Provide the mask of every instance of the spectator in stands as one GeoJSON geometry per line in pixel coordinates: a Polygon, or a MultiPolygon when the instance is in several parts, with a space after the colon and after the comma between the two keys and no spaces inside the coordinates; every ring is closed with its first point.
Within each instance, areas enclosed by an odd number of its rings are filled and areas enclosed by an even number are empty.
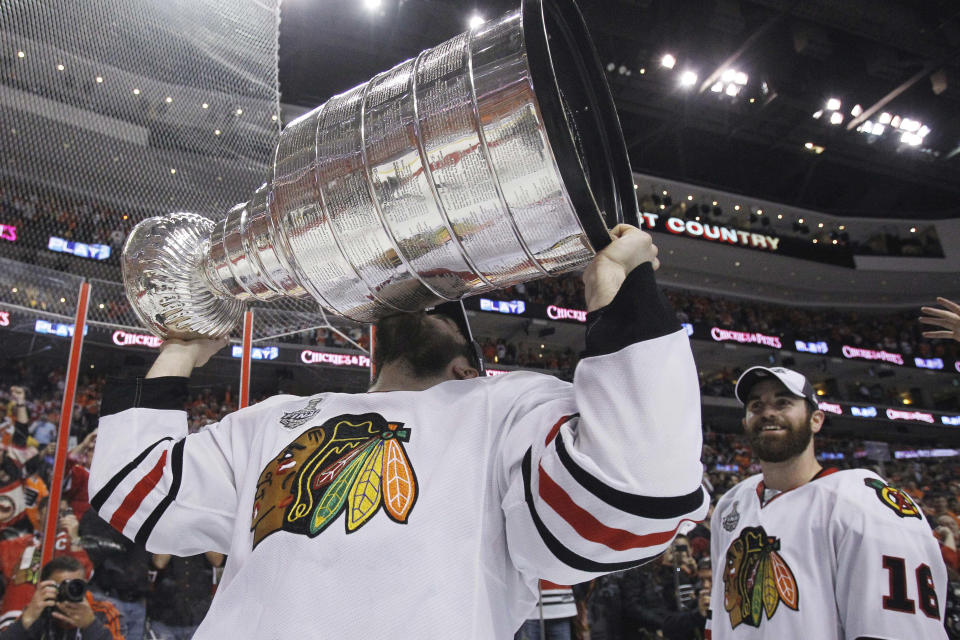
{"type": "Polygon", "coordinates": [[[35,440],[38,447],[42,449],[51,443],[56,436],[57,428],[57,423],[59,420],[58,412],[54,410],[48,410],[39,416],[29,427],[29,434],[35,440]]]}
{"type": "Polygon", "coordinates": [[[934,528],[934,532],[940,544],[941,554],[948,569],[953,571],[959,578],[960,576],[957,572],[960,571],[960,553],[958,553],[958,543],[960,543],[960,527],[954,519],[947,515],[943,515],[936,518],[933,524],[934,528]]]}
{"type": "Polygon", "coordinates": [[[708,562],[701,565],[701,575],[705,570],[706,574],[696,585],[696,606],[685,610],[668,614],[664,620],[662,629],[664,637],[670,640],[703,640],[705,636],[705,627],[710,607],[712,582],[710,566],[708,562]]]}
{"type": "Polygon", "coordinates": [[[667,612],[663,605],[663,595],[652,571],[646,566],[608,575],[573,587],[577,600],[578,614],[575,637],[586,640],[643,640],[656,638],[667,612]]]}
{"type": "Polygon", "coordinates": [[[526,620],[516,634],[514,640],[571,640],[572,624],[577,615],[577,611],[573,592],[570,586],[558,585],[542,579],[539,583],[540,597],[534,618],[526,620]]]}
{"type": "Polygon", "coordinates": [[[26,533],[33,532],[34,526],[27,510],[33,506],[38,495],[29,493],[30,488],[24,478],[24,463],[37,455],[35,447],[30,449],[10,445],[0,447],[0,529],[13,529],[26,533]]]}
{"type": "Polygon", "coordinates": [[[153,589],[147,599],[147,612],[152,640],[189,640],[203,619],[211,603],[218,576],[218,569],[224,565],[225,556],[215,552],[185,557],[156,554],[152,555],[152,566],[156,576],[153,589]]]}
{"type": "Polygon", "coordinates": [[[13,424],[13,429],[8,432],[10,436],[6,436],[2,439],[4,445],[12,444],[16,446],[22,447],[26,446],[29,426],[29,418],[26,399],[26,389],[22,386],[16,385],[10,387],[10,399],[7,405],[7,415],[13,424]]]}
{"type": "Polygon", "coordinates": [[[949,507],[948,497],[945,494],[941,493],[933,496],[929,496],[923,507],[925,514],[932,519],[936,520],[941,516],[948,516],[955,521],[955,523],[960,524],[960,517],[953,511],[949,507]]]}
{"type": "Polygon", "coordinates": [[[698,565],[691,553],[689,538],[685,536],[677,536],[670,548],[660,557],[656,572],[663,598],[663,606],[670,611],[683,611],[695,598],[695,586],[698,580],[698,565]]]}
{"type": "Polygon", "coordinates": [[[86,569],[77,559],[70,556],[59,556],[47,563],[40,572],[40,581],[24,610],[17,620],[0,634],[0,640],[65,640],[78,638],[82,640],[124,640],[119,628],[119,614],[110,604],[96,601],[86,589],[86,569]]]}
{"type": "MultiPolygon", "coordinates": [[[[32,533],[17,535],[10,530],[7,538],[0,541],[0,567],[5,587],[0,605],[0,626],[19,615],[30,601],[34,593],[37,576],[41,569],[41,543],[39,538],[32,533]]],[[[60,555],[72,557],[85,569],[85,578],[92,572],[93,566],[81,545],[77,520],[68,508],[62,508],[55,545],[55,552],[60,555]]]]}
{"type": "Polygon", "coordinates": [[[80,531],[88,546],[90,556],[96,569],[89,588],[96,598],[112,603],[122,615],[121,626],[126,640],[143,640],[146,615],[146,598],[149,588],[149,571],[150,555],[141,544],[136,544],[125,537],[97,515],[93,509],[88,509],[80,522],[80,531]]]}

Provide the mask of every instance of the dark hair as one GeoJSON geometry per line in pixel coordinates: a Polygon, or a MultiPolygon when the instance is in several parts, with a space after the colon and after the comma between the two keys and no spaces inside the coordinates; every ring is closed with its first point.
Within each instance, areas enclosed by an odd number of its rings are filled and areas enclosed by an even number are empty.
{"type": "Polygon", "coordinates": [[[81,562],[72,556],[59,556],[54,558],[42,568],[39,579],[46,580],[52,575],[57,572],[62,572],[85,571],[85,568],[81,562]]]}
{"type": "Polygon", "coordinates": [[[372,359],[378,377],[384,365],[400,360],[405,361],[412,369],[415,376],[434,375],[456,357],[463,356],[472,363],[473,357],[471,346],[458,328],[458,339],[448,335],[431,331],[426,324],[426,314],[423,312],[399,314],[386,317],[377,322],[372,359]]]}

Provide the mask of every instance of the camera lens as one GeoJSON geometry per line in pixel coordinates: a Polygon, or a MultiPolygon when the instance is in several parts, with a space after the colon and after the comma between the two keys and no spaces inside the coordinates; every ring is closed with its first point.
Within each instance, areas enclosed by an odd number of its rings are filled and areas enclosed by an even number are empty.
{"type": "Polygon", "coordinates": [[[72,579],[61,582],[58,588],[58,594],[57,599],[60,601],[81,602],[84,598],[87,584],[85,580],[79,579],[72,579]]]}

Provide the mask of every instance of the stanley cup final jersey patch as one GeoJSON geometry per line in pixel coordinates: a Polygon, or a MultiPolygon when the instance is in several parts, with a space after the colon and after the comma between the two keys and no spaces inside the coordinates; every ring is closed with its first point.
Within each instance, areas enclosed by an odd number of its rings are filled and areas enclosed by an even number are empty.
{"type": "Polygon", "coordinates": [[[760,628],[764,612],[768,620],[776,613],[781,602],[790,609],[799,611],[799,595],[797,583],[792,571],[779,553],[780,539],[767,535],[763,527],[749,527],[742,530],[738,538],[733,541],[727,551],[723,576],[724,588],[724,608],[728,613],[731,625],[734,629],[741,624],[760,628]]]}
{"type": "Polygon", "coordinates": [[[346,510],[345,527],[348,534],[357,530],[370,520],[382,506],[388,517],[395,522],[405,524],[416,502],[418,491],[416,476],[403,444],[410,439],[410,429],[398,422],[392,422],[375,413],[358,415],[343,415],[330,419],[320,426],[309,429],[288,445],[266,466],[259,477],[252,515],[251,529],[254,533],[253,549],[265,538],[278,530],[315,537],[324,531],[346,510]]]}
{"type": "Polygon", "coordinates": [[[864,478],[864,484],[875,491],[877,496],[882,503],[901,518],[911,517],[921,519],[922,517],[920,511],[917,506],[909,496],[903,491],[890,486],[878,479],[874,478],[864,478]]]}
{"type": "Polygon", "coordinates": [[[321,411],[319,406],[323,401],[323,397],[311,399],[305,406],[298,410],[290,412],[284,413],[279,422],[285,427],[289,429],[295,429],[305,424],[321,411]]]}

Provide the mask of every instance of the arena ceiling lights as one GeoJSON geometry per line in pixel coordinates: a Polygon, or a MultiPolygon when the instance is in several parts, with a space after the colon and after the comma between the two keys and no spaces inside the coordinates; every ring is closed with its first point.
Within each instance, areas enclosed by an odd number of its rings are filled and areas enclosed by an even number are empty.
{"type": "MultiPolygon", "coordinates": [[[[868,136],[870,143],[883,136],[896,139],[901,146],[920,147],[926,137],[931,131],[930,127],[916,119],[884,112],[875,121],[867,120],[857,126],[856,131],[868,136]]],[[[708,83],[710,92],[720,97],[736,98],[744,94],[751,78],[746,72],[733,68],[728,68],[707,78],[701,91],[705,91],[708,83]]],[[[679,57],[671,53],[664,53],[659,59],[659,66],[664,73],[678,72],[677,84],[685,90],[695,86],[699,79],[698,73],[687,66],[681,70],[679,57]]],[[[823,107],[812,114],[813,119],[822,120],[830,126],[841,126],[847,119],[841,98],[829,97],[823,107]]],[[[627,76],[633,75],[628,65],[609,62],[606,66],[607,72],[627,76]]],[[[818,155],[824,152],[824,146],[809,142],[804,145],[806,150],[818,155]]],[[[859,118],[864,111],[860,104],[855,104],[848,113],[853,118],[859,118]]],[[[769,87],[762,82],[759,91],[761,97],[769,92],[769,87]]],[[[748,99],[752,104],[757,98],[752,97],[748,99]]],[[[640,69],[641,75],[647,70],[640,69]]]]}
{"type": "Polygon", "coordinates": [[[732,68],[726,69],[722,72],[719,80],[712,84],[710,88],[711,92],[719,94],[722,93],[731,97],[737,96],[744,87],[748,84],[749,76],[744,72],[732,68]]]}
{"type": "MultiPolygon", "coordinates": [[[[887,112],[882,112],[875,121],[867,120],[856,127],[856,131],[869,137],[871,142],[886,135],[897,138],[902,146],[919,147],[925,138],[931,131],[930,127],[918,120],[887,112]]],[[[831,97],[826,102],[824,108],[818,110],[811,115],[815,119],[825,119],[832,125],[839,125],[843,123],[845,117],[842,108],[842,102],[839,98],[831,97]]],[[[850,109],[850,115],[855,118],[863,114],[863,109],[859,103],[850,109]]]]}

